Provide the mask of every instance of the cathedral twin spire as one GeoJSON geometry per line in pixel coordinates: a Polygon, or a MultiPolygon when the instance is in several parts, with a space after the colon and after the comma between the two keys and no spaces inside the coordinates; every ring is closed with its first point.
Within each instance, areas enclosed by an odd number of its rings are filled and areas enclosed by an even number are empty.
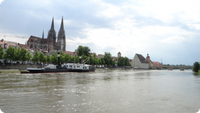
{"type": "Polygon", "coordinates": [[[62,19],[61,24],[57,39],[57,45],[56,42],[56,33],[54,29],[54,16],[52,20],[51,29],[49,30],[48,37],[49,42],[48,40],[49,50],[56,50],[56,49],[60,50],[65,51],[66,44],[65,43],[65,34],[64,27],[63,16],[62,19]]]}
{"type": "MultiPolygon", "coordinates": [[[[64,27],[63,16],[61,22],[60,30],[64,30],[64,27]]],[[[51,26],[51,30],[54,30],[54,17],[53,17],[51,26]]]]}

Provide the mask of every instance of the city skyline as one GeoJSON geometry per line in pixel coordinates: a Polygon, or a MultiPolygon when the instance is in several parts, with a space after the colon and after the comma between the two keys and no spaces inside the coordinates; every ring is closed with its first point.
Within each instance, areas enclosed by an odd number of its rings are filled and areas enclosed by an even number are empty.
{"type": "Polygon", "coordinates": [[[200,60],[200,54],[197,48],[200,41],[199,35],[200,27],[200,14],[197,13],[200,8],[200,2],[196,0],[188,1],[172,0],[164,1],[155,0],[151,1],[146,0],[138,1],[131,1],[127,0],[123,1],[117,0],[110,0],[106,1],[102,0],[87,0],[83,2],[77,1],[64,1],[60,0],[56,1],[50,0],[40,0],[30,1],[20,0],[16,1],[4,0],[0,5],[0,14],[2,15],[0,19],[0,38],[5,40],[18,42],[24,44],[31,35],[41,37],[43,32],[46,39],[50,27],[51,20],[54,16],[55,26],[55,30],[58,31],[60,26],[60,18],[64,17],[64,25],[66,37],[66,51],[74,51],[79,45],[88,46],[92,52],[99,54],[104,54],[104,52],[110,52],[113,56],[117,56],[118,51],[122,53],[122,56],[126,56],[130,59],[132,59],[136,53],[142,54],[145,58],[148,53],[151,57],[151,60],[161,62],[161,58],[164,64],[178,64],[193,65],[193,63],[200,60]]]}

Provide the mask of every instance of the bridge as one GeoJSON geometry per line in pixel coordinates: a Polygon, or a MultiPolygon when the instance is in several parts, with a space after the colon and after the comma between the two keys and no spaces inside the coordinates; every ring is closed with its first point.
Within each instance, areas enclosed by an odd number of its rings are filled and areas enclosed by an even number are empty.
{"type": "Polygon", "coordinates": [[[167,70],[180,69],[182,71],[184,71],[186,69],[193,69],[193,66],[170,66],[166,65],[168,66],[165,65],[161,67],[163,68],[161,69],[169,69],[167,70]]]}

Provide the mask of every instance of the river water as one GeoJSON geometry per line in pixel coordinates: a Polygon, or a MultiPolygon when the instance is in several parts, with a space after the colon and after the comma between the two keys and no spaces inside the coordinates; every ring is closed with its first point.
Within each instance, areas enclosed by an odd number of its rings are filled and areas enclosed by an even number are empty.
{"type": "Polygon", "coordinates": [[[96,72],[86,73],[72,73],[50,74],[0,74],[0,109],[5,113],[79,113],[129,113],[195,113],[199,111],[200,107],[200,76],[193,75],[192,70],[187,70],[183,71],[177,70],[170,71],[166,70],[97,70],[96,72]]]}

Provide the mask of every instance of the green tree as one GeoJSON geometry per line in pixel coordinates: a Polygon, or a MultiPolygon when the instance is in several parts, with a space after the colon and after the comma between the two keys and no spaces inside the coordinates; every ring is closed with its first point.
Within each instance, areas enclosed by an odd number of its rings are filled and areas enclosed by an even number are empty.
{"type": "Polygon", "coordinates": [[[16,61],[20,60],[20,54],[21,48],[19,46],[18,48],[14,50],[14,61],[16,61]]]}
{"type": "Polygon", "coordinates": [[[119,67],[126,66],[130,66],[129,59],[126,57],[119,57],[118,60],[117,64],[119,67]]]}
{"type": "Polygon", "coordinates": [[[98,59],[99,65],[102,65],[101,59],[98,59]]]}
{"type": "Polygon", "coordinates": [[[76,52],[78,56],[82,56],[84,53],[84,47],[80,45],[79,46],[76,50],[76,52]]]}
{"type": "Polygon", "coordinates": [[[60,61],[62,65],[65,61],[65,57],[63,52],[61,50],[60,55],[60,61]]]}
{"type": "Polygon", "coordinates": [[[0,59],[3,59],[4,54],[4,50],[1,46],[0,48],[0,59]]]}
{"type": "Polygon", "coordinates": [[[90,48],[86,46],[84,47],[80,45],[76,50],[78,56],[83,56],[81,55],[89,56],[90,54],[90,48]]]}
{"type": "Polygon", "coordinates": [[[105,65],[105,61],[104,58],[100,58],[101,64],[101,65],[105,65]]]}
{"type": "Polygon", "coordinates": [[[28,51],[26,53],[26,60],[29,61],[32,57],[31,53],[28,51]]]}
{"type": "Polygon", "coordinates": [[[116,61],[112,60],[112,66],[115,66],[115,62],[116,61]]]}
{"type": "Polygon", "coordinates": [[[73,62],[74,60],[77,64],[79,61],[79,56],[74,56],[73,58],[73,62]]]}
{"type": "Polygon", "coordinates": [[[58,62],[58,57],[56,52],[54,52],[51,57],[51,61],[53,64],[57,64],[58,62]]]}
{"type": "Polygon", "coordinates": [[[91,56],[90,59],[90,64],[94,65],[95,64],[95,60],[93,56],[91,56]]]}
{"type": "Polygon", "coordinates": [[[14,50],[15,50],[13,46],[10,46],[6,51],[4,55],[4,59],[9,60],[10,60],[11,63],[11,60],[14,60],[14,50]]]}
{"type": "Polygon", "coordinates": [[[42,63],[42,62],[45,63],[46,62],[46,58],[44,54],[41,52],[39,52],[39,62],[42,63]]]}
{"type": "Polygon", "coordinates": [[[126,56],[124,59],[125,64],[124,62],[125,67],[126,66],[130,66],[129,60],[126,56]]]}
{"type": "Polygon", "coordinates": [[[124,65],[124,61],[123,57],[119,57],[118,60],[117,64],[120,68],[121,67],[124,65]]]}
{"type": "Polygon", "coordinates": [[[111,54],[109,52],[105,52],[104,58],[105,64],[105,65],[109,66],[112,65],[112,61],[111,54]]]}
{"type": "Polygon", "coordinates": [[[39,53],[36,51],[38,50],[36,50],[33,56],[32,61],[37,63],[39,60],[39,53]]]}
{"type": "Polygon", "coordinates": [[[199,63],[197,62],[195,62],[193,66],[193,70],[194,72],[198,72],[199,68],[199,63]]]}
{"type": "Polygon", "coordinates": [[[69,62],[71,60],[71,56],[68,54],[64,54],[64,62],[69,62]]]}
{"type": "Polygon", "coordinates": [[[47,53],[46,58],[47,63],[50,63],[51,61],[51,59],[50,54],[49,56],[47,53]]]}
{"type": "Polygon", "coordinates": [[[82,55],[81,58],[82,60],[80,61],[84,62],[85,62],[85,61],[88,57],[86,55],[82,55]]]}
{"type": "Polygon", "coordinates": [[[90,48],[86,46],[84,48],[84,52],[82,53],[86,56],[89,56],[90,54],[90,48]]]}
{"type": "Polygon", "coordinates": [[[22,62],[22,63],[27,60],[26,53],[27,55],[27,51],[22,47],[19,54],[20,56],[19,55],[19,60],[23,61],[22,62]]]}

